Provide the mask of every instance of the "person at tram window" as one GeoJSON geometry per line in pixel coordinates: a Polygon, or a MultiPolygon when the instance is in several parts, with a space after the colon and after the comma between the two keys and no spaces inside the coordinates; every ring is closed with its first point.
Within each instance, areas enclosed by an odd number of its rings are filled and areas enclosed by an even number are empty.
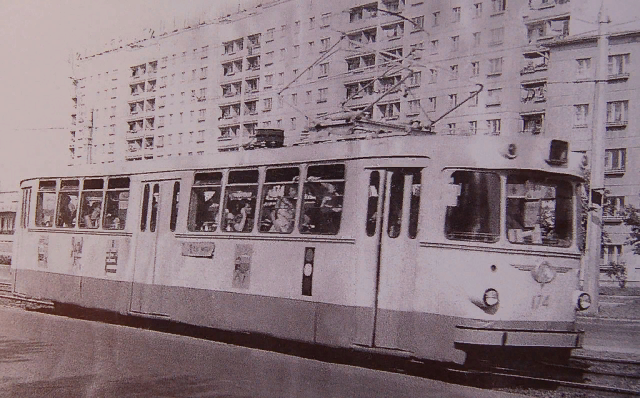
{"type": "Polygon", "coordinates": [[[98,228],[99,221],[101,208],[101,204],[98,202],[94,202],[90,207],[89,212],[84,216],[85,228],[98,228]]]}
{"type": "Polygon", "coordinates": [[[342,207],[339,196],[334,185],[330,183],[320,183],[324,191],[319,207],[323,225],[320,229],[325,233],[337,233],[339,226],[342,207]]]}
{"type": "Polygon", "coordinates": [[[226,210],[226,231],[233,231],[242,232],[247,225],[248,218],[251,211],[251,206],[249,202],[240,202],[240,204],[235,207],[240,209],[233,212],[226,210]]]}
{"type": "Polygon", "coordinates": [[[290,233],[293,229],[295,214],[295,202],[297,194],[297,189],[294,187],[289,187],[288,194],[289,195],[280,197],[277,201],[274,208],[271,213],[272,225],[269,231],[273,232],[290,233]]]}
{"type": "Polygon", "coordinates": [[[65,194],[61,194],[61,200],[60,213],[57,224],[58,227],[74,227],[75,223],[76,211],[77,209],[70,195],[65,194]]]}

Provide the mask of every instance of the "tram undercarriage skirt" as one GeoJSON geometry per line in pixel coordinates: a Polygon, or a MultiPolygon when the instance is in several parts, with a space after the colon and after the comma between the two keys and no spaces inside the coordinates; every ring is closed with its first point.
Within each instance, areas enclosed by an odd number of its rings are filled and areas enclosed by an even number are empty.
{"type": "Polygon", "coordinates": [[[582,345],[584,331],[571,332],[567,331],[514,330],[473,328],[461,326],[456,326],[455,335],[455,344],[461,344],[478,345],[501,346],[524,347],[547,347],[570,348],[580,348],[582,345]]]}

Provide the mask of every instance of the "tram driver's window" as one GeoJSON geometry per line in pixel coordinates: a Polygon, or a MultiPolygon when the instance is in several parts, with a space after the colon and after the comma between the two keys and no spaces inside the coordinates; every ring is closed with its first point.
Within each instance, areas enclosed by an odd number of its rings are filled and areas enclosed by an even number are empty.
{"type": "Polygon", "coordinates": [[[393,238],[397,238],[400,234],[402,219],[404,184],[404,173],[398,172],[394,172],[391,179],[390,198],[389,219],[387,228],[389,237],[393,238]]]}
{"type": "Polygon", "coordinates": [[[49,227],[53,226],[54,215],[56,203],[56,181],[40,181],[36,203],[36,226],[41,227],[49,227]]]}
{"type": "Polygon", "coordinates": [[[98,228],[100,225],[100,218],[102,211],[103,191],[104,183],[104,179],[86,179],[83,183],[83,190],[81,198],[81,209],[79,221],[80,228],[98,228]]]}
{"type": "Polygon", "coordinates": [[[110,178],[108,181],[105,204],[103,228],[113,230],[121,230],[125,228],[128,207],[129,195],[129,188],[130,182],[129,178],[125,177],[123,178],[110,178]]]}
{"type": "Polygon", "coordinates": [[[495,242],[499,240],[500,228],[499,224],[500,216],[500,177],[494,173],[471,171],[456,171],[451,174],[452,181],[450,186],[451,202],[446,208],[445,234],[448,239],[487,242],[495,242]]]}
{"type": "Polygon", "coordinates": [[[292,233],[294,226],[298,193],[299,168],[295,167],[289,168],[273,168],[266,171],[265,181],[263,189],[261,213],[259,231],[261,232],[292,233]]]}
{"type": "Polygon", "coordinates": [[[56,227],[71,228],[76,227],[76,223],[79,201],[79,180],[62,180],[58,201],[56,227]]]}
{"type": "Polygon", "coordinates": [[[325,165],[309,166],[303,189],[303,201],[300,222],[300,232],[306,234],[329,234],[334,235],[338,233],[341,221],[344,190],[344,183],[345,167],[341,164],[335,164],[331,165],[325,165]]]}
{"type": "Polygon", "coordinates": [[[409,238],[414,239],[417,237],[418,232],[420,203],[421,187],[421,172],[416,172],[412,174],[413,179],[412,180],[411,192],[410,207],[409,217],[408,234],[409,238]]]}
{"type": "Polygon", "coordinates": [[[253,228],[258,187],[259,174],[258,170],[238,170],[234,171],[230,171],[225,193],[224,212],[222,216],[222,228],[228,232],[251,232],[253,228]]]}
{"type": "Polygon", "coordinates": [[[217,230],[218,216],[220,208],[222,172],[206,172],[204,173],[197,173],[194,178],[194,182],[191,194],[188,221],[188,231],[198,231],[211,232],[217,230]]]}

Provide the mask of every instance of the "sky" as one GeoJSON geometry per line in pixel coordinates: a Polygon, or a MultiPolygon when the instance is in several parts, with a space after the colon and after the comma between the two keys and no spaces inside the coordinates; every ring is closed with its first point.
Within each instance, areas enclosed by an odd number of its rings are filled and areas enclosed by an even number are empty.
{"type": "Polygon", "coordinates": [[[70,59],[76,52],[90,54],[102,52],[112,40],[128,42],[144,37],[144,29],[154,29],[157,35],[162,28],[183,27],[185,19],[212,19],[257,4],[255,0],[56,0],[0,0],[0,51],[3,61],[0,65],[0,180],[0,191],[7,190],[23,175],[44,166],[67,161],[68,130],[70,122],[72,89],[70,59]],[[53,152],[62,152],[62,156],[53,156],[53,152]]]}

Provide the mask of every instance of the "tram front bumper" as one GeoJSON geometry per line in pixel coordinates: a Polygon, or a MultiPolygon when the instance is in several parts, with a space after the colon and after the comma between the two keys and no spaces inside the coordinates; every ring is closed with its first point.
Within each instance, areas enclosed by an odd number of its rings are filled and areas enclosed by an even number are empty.
{"type": "Polygon", "coordinates": [[[584,331],[558,331],[536,330],[518,330],[500,329],[480,328],[464,326],[456,326],[455,335],[455,344],[486,346],[528,347],[581,348],[583,343],[584,331]]]}

